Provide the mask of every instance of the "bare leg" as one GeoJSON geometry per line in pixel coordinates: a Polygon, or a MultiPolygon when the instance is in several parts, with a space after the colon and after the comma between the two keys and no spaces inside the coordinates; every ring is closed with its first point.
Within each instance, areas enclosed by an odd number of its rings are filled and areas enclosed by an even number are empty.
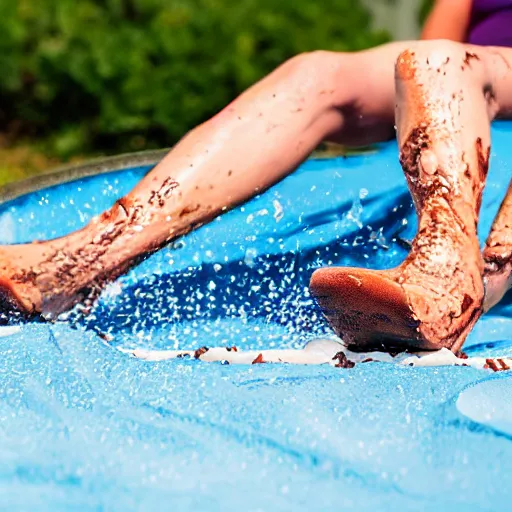
{"type": "Polygon", "coordinates": [[[486,291],[484,303],[484,311],[488,310],[498,303],[512,285],[512,181],[508,189],[506,196],[494,221],[485,246],[483,253],[485,267],[484,276],[484,280],[486,291]]]}
{"type": "Polygon", "coordinates": [[[0,248],[0,300],[6,309],[19,309],[28,314],[55,315],[80,301],[93,297],[103,284],[124,272],[142,257],[267,188],[288,174],[325,138],[332,138],[346,143],[361,144],[393,137],[394,110],[393,62],[403,46],[403,42],[356,54],[317,52],[296,57],[250,89],[211,120],[190,132],[132,192],[117,202],[112,209],[98,217],[82,230],[60,239],[28,246],[10,246],[0,248]]]}
{"type": "Polygon", "coordinates": [[[443,41],[420,43],[400,55],[396,64],[397,110],[398,139],[401,150],[401,161],[419,216],[419,230],[408,257],[400,267],[387,271],[373,271],[345,268],[319,269],[312,277],[311,286],[333,327],[349,346],[360,349],[371,347],[437,349],[444,347],[457,351],[482,311],[484,289],[482,280],[483,266],[476,233],[481,197],[487,172],[490,140],[489,122],[499,109],[497,100],[503,100],[502,111],[511,105],[511,93],[505,89],[512,85],[512,77],[505,59],[493,49],[489,50],[443,41]]]}

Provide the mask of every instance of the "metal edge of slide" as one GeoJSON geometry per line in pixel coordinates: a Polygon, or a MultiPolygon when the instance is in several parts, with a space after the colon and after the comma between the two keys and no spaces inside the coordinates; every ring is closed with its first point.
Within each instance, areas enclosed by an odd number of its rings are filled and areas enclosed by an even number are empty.
{"type": "Polygon", "coordinates": [[[41,190],[45,188],[66,183],[83,178],[116,171],[133,168],[147,166],[152,167],[158,163],[170,149],[161,149],[163,150],[144,151],[94,159],[83,163],[64,166],[49,170],[50,171],[20,181],[0,186],[0,205],[23,195],[41,190]]]}
{"type": "MultiPolygon", "coordinates": [[[[152,168],[168,153],[171,148],[136,152],[107,157],[92,159],[83,163],[62,166],[23,180],[0,186],[0,205],[24,195],[53,186],[71,182],[79,179],[121,170],[145,166],[152,168]]],[[[317,150],[310,155],[309,159],[335,158],[344,155],[339,153],[317,150]]]]}

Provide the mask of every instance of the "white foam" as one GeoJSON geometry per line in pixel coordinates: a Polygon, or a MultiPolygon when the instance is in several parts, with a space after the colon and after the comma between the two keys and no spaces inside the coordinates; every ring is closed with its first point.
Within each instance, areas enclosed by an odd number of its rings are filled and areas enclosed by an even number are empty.
{"type": "Polygon", "coordinates": [[[19,326],[0,326],[0,337],[4,337],[12,335],[17,333],[21,330],[19,326]]]}
{"type": "Polygon", "coordinates": [[[274,349],[242,351],[234,348],[216,347],[205,350],[163,350],[119,349],[137,358],[149,361],[159,361],[186,357],[190,357],[210,362],[228,362],[234,364],[271,363],[304,364],[328,364],[332,366],[340,365],[340,352],[344,354],[349,363],[376,362],[389,363],[415,367],[458,366],[467,366],[479,369],[489,369],[495,371],[505,371],[512,367],[512,358],[484,358],[480,357],[460,358],[444,347],[440,351],[398,354],[394,357],[384,352],[353,352],[349,350],[336,339],[316,339],[307,343],[303,349],[274,349]]]}

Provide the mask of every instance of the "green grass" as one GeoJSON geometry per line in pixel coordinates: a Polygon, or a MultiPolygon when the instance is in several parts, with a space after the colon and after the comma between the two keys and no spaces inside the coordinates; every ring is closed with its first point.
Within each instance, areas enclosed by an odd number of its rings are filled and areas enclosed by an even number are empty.
{"type": "Polygon", "coordinates": [[[65,163],[78,163],[86,160],[90,156],[78,155],[74,156],[66,160],[61,159],[53,155],[46,150],[44,145],[29,141],[18,142],[13,145],[7,145],[0,137],[0,186],[13,182],[22,180],[49,170],[65,163]]]}

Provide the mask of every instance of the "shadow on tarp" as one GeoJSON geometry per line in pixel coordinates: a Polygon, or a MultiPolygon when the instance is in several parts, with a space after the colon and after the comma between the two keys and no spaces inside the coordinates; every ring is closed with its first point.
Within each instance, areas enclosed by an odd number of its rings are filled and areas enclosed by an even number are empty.
{"type": "MultiPolygon", "coordinates": [[[[4,510],[123,510],[165,506],[180,510],[486,510],[507,510],[512,494],[507,478],[512,470],[512,446],[507,430],[512,418],[507,373],[496,381],[494,376],[469,368],[411,368],[371,362],[348,370],[328,367],[280,365],[228,366],[181,360],[153,363],[135,360],[100,340],[94,330],[111,332],[117,345],[169,348],[224,344],[245,348],[297,346],[312,337],[331,334],[306,291],[310,273],[321,265],[340,264],[384,268],[398,264],[407,253],[403,243],[415,235],[414,213],[397,160],[396,144],[388,144],[375,154],[345,159],[311,160],[274,188],[149,258],[107,290],[89,317],[77,317],[55,324],[27,324],[15,333],[0,329],[0,494],[4,510]],[[489,389],[492,395],[488,410],[481,413],[489,389]]],[[[148,169],[142,166],[51,187],[6,203],[0,208],[0,236],[3,242],[20,242],[55,237],[77,228],[129,190],[148,169]]],[[[484,198],[481,228],[483,240],[507,186],[512,162],[510,124],[499,123],[494,126],[490,179],[484,198]]],[[[467,349],[483,355],[509,351],[511,298],[507,299],[479,323],[467,342],[467,349]]]]}

